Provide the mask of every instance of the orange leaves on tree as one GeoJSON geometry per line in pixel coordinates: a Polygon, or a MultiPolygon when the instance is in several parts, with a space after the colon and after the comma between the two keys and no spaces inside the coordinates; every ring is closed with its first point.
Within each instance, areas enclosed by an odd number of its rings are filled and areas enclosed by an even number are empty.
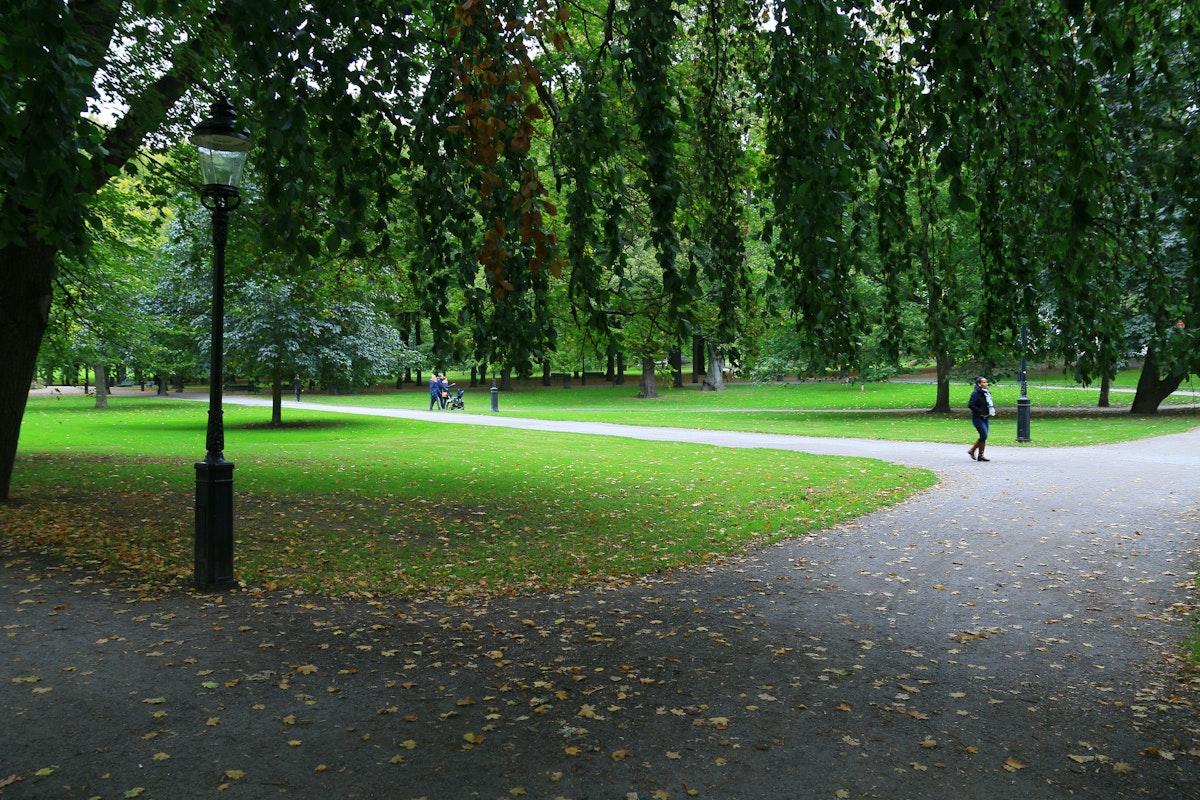
{"type": "Polygon", "coordinates": [[[556,211],[544,200],[548,193],[533,162],[521,158],[530,151],[537,121],[544,119],[544,112],[536,98],[543,80],[526,47],[527,38],[533,35],[559,43],[565,42],[563,29],[565,9],[536,5],[523,25],[516,19],[502,20],[490,4],[473,0],[456,5],[456,25],[450,30],[454,52],[451,72],[456,82],[455,100],[460,104],[461,118],[447,132],[464,135],[468,160],[477,172],[477,195],[486,212],[503,193],[513,192],[510,225],[496,216],[478,256],[487,273],[495,297],[502,298],[515,289],[510,274],[521,261],[535,275],[548,261],[552,274],[561,274],[562,264],[552,257],[558,239],[542,227],[542,213],[553,217],[556,211]],[[513,157],[505,161],[520,165],[519,172],[501,176],[507,166],[499,160],[502,153],[513,157]],[[504,241],[509,231],[519,232],[521,246],[504,241]],[[495,236],[497,223],[503,230],[495,236]]]}

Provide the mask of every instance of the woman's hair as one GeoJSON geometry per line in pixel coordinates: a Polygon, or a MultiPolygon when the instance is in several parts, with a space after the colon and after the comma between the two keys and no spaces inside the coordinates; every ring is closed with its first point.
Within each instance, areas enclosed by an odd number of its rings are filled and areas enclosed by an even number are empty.
{"type": "Polygon", "coordinates": [[[979,385],[980,381],[983,380],[985,376],[979,375],[975,377],[974,382],[975,385],[979,385]]]}

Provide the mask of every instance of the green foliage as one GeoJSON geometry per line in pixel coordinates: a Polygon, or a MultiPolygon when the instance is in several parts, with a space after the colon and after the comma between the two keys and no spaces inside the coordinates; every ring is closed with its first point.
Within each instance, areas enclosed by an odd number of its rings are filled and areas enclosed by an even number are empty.
{"type": "Polygon", "coordinates": [[[861,303],[853,278],[864,244],[861,225],[865,208],[860,201],[877,145],[879,89],[871,67],[880,54],[865,24],[872,13],[851,16],[830,4],[781,1],[773,6],[777,25],[771,35],[771,62],[761,89],[765,103],[768,160],[759,176],[769,192],[773,208],[762,235],[772,243],[773,269],[768,289],[796,318],[798,327],[810,341],[822,343],[811,355],[812,368],[843,365],[854,362],[862,329],[861,303]]]}
{"type": "Polygon", "coordinates": [[[654,246],[662,279],[667,315],[667,327],[680,334],[689,313],[687,306],[694,280],[682,271],[677,261],[680,248],[675,216],[683,191],[678,163],[676,87],[669,70],[677,24],[673,0],[630,0],[626,13],[626,34],[629,40],[628,58],[630,78],[633,88],[633,116],[642,150],[644,175],[639,185],[646,196],[650,216],[649,237],[654,246]]]}

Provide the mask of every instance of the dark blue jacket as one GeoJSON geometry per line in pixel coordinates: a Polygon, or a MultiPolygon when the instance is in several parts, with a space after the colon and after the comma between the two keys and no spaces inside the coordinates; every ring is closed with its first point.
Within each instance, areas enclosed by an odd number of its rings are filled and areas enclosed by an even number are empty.
{"type": "Polygon", "coordinates": [[[968,402],[968,407],[971,411],[973,416],[986,418],[990,416],[990,410],[988,406],[986,394],[980,386],[975,386],[968,402]]]}

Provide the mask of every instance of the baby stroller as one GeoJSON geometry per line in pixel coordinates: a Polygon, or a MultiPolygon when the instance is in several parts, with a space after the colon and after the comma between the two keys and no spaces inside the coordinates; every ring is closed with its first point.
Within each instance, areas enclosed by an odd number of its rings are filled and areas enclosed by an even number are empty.
{"type": "Polygon", "coordinates": [[[459,388],[455,396],[449,398],[446,408],[450,410],[464,410],[464,404],[463,400],[464,390],[459,388]]]}

